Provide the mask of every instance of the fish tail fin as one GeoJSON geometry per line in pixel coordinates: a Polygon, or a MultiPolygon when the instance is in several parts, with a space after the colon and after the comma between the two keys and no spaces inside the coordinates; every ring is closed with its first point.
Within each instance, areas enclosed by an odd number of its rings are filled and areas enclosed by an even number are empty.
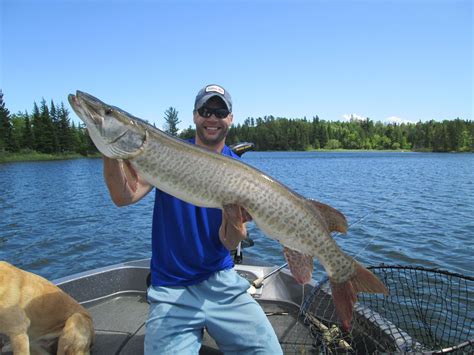
{"type": "Polygon", "coordinates": [[[354,260],[355,271],[349,279],[343,282],[337,283],[330,279],[330,283],[332,292],[333,300],[337,314],[342,323],[343,330],[349,331],[351,327],[350,323],[351,323],[354,305],[357,300],[357,293],[361,292],[370,293],[381,293],[387,295],[388,291],[384,284],[371,272],[354,260]]]}

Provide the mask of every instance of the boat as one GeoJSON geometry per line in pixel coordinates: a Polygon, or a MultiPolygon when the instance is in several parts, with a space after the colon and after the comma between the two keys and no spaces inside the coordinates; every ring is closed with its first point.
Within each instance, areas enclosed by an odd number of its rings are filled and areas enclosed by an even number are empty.
{"type": "Polygon", "coordinates": [[[243,155],[246,152],[254,149],[255,148],[255,144],[251,142],[239,142],[229,146],[229,148],[233,150],[233,152],[237,154],[239,157],[243,155]]]}
{"type": "MultiPolygon", "coordinates": [[[[356,306],[354,319],[357,328],[359,343],[348,341],[337,326],[330,295],[313,280],[304,286],[297,283],[287,268],[280,269],[246,257],[242,263],[235,265],[236,271],[249,281],[249,292],[263,308],[278,337],[285,354],[308,354],[325,353],[332,345],[341,351],[359,353],[369,353],[383,349],[388,349],[392,352],[404,352],[417,342],[389,321],[362,306],[356,306]],[[324,306],[311,304],[303,314],[305,295],[315,297],[319,300],[324,300],[324,306]],[[333,326],[326,322],[328,309],[332,315],[330,321],[333,326]],[[322,338],[318,339],[318,333],[322,338]]],[[[148,311],[146,296],[150,259],[126,262],[85,272],[54,280],[55,284],[66,292],[88,309],[92,316],[96,333],[96,339],[90,354],[131,354],[136,355],[143,354],[145,327],[148,311]]],[[[220,354],[217,345],[209,335],[205,333],[200,354],[220,354]]],[[[356,334],[353,329],[352,336],[356,334]]]]}
{"type": "MultiPolygon", "coordinates": [[[[96,339],[91,354],[143,354],[145,327],[148,311],[148,304],[146,300],[147,280],[149,273],[149,259],[122,263],[77,274],[53,281],[57,285],[89,310],[93,318],[96,335],[96,339]]],[[[282,270],[266,279],[259,288],[252,287],[252,282],[263,277],[273,271],[274,267],[253,261],[247,263],[236,264],[235,268],[239,274],[249,280],[249,291],[265,311],[286,353],[314,353],[313,340],[309,333],[310,331],[300,318],[300,307],[303,301],[303,293],[309,294],[314,286],[314,282],[304,286],[298,285],[287,269],[282,270]]],[[[211,337],[205,334],[200,354],[220,354],[218,347],[211,337]]]]}
{"type": "MultiPolygon", "coordinates": [[[[398,266],[382,265],[368,268],[384,281],[391,292],[391,296],[359,294],[359,302],[355,305],[351,333],[343,333],[336,316],[327,280],[318,281],[314,280],[303,286],[297,283],[287,268],[267,264],[240,254],[240,263],[235,264],[236,271],[249,282],[249,292],[263,308],[276,333],[285,354],[321,354],[346,353],[361,354],[384,353],[471,353],[474,349],[473,299],[474,293],[474,278],[445,271],[414,266],[398,266]]],[[[87,271],[52,281],[89,310],[93,318],[96,337],[91,354],[139,355],[143,354],[145,323],[148,313],[146,294],[149,283],[149,259],[141,259],[87,271]]],[[[200,354],[221,354],[214,340],[205,332],[200,354]]]]}
{"type": "MultiPolygon", "coordinates": [[[[149,260],[145,259],[118,264],[74,275],[53,281],[57,285],[89,310],[93,318],[96,335],[96,339],[91,354],[143,354],[145,327],[148,311],[148,304],[146,300],[147,280],[149,273],[149,260]]],[[[238,273],[249,281],[249,288],[256,300],[261,304],[276,332],[283,346],[293,346],[292,334],[301,337],[301,332],[310,331],[298,321],[299,311],[302,300],[302,287],[296,284],[289,271],[285,270],[268,278],[258,289],[251,286],[251,282],[264,276],[274,269],[270,266],[246,264],[235,265],[238,273]]],[[[218,347],[211,337],[205,334],[200,354],[220,354],[218,347]]],[[[312,342],[297,344],[301,349],[305,349],[309,352],[312,347],[312,342]]],[[[305,288],[311,287],[307,284],[305,288]]]]}
{"type": "MultiPolygon", "coordinates": [[[[467,276],[436,269],[427,269],[418,266],[382,265],[369,267],[388,287],[391,296],[360,294],[354,309],[351,332],[343,332],[336,315],[327,279],[318,282],[314,279],[304,286],[298,284],[287,268],[268,264],[261,261],[235,252],[234,258],[236,271],[249,282],[249,292],[261,306],[273,327],[285,354],[341,354],[406,353],[440,354],[445,353],[465,354],[474,352],[474,277],[467,276]]],[[[148,314],[147,291],[149,285],[150,259],[141,259],[90,270],[54,280],[55,284],[83,305],[92,315],[96,335],[91,354],[96,355],[141,355],[144,349],[145,325],[148,314]]],[[[200,355],[212,355],[221,354],[215,342],[205,331],[200,355]]]]}

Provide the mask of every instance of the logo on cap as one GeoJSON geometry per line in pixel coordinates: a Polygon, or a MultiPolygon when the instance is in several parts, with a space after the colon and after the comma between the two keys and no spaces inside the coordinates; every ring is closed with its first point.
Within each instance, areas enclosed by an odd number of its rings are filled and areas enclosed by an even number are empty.
{"type": "Polygon", "coordinates": [[[210,85],[206,87],[205,91],[208,92],[216,92],[222,95],[225,95],[225,90],[221,87],[217,85],[210,85]]]}

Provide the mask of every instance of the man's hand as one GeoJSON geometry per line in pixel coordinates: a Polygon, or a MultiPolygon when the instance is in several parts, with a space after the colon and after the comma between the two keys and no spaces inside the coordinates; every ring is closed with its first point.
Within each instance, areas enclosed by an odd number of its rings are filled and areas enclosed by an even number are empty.
{"type": "Polygon", "coordinates": [[[223,245],[229,250],[233,250],[238,246],[239,242],[246,238],[247,234],[247,231],[244,223],[252,220],[252,218],[245,209],[235,204],[224,205],[222,217],[222,223],[219,230],[219,237],[223,245]]]}

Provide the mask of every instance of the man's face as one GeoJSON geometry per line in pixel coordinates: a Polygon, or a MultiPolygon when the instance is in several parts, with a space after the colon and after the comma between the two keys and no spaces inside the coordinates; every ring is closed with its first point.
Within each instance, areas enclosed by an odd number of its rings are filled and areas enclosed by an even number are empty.
{"type": "MultiPolygon", "coordinates": [[[[196,132],[201,142],[208,146],[214,146],[224,141],[226,136],[227,136],[228,130],[233,120],[233,116],[231,112],[224,118],[219,118],[214,114],[207,118],[200,115],[197,110],[194,114],[194,122],[196,126],[196,132]]],[[[225,104],[219,97],[212,97],[202,106],[211,109],[227,109],[225,104]]]]}

